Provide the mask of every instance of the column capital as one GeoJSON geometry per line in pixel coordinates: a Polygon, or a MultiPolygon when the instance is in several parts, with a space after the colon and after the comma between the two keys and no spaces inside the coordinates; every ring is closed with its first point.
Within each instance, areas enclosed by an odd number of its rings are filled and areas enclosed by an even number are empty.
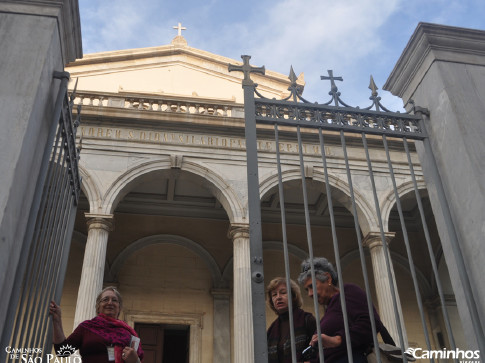
{"type": "Polygon", "coordinates": [[[233,240],[237,238],[248,238],[250,237],[249,230],[249,224],[237,223],[233,224],[231,224],[228,231],[228,238],[230,238],[233,240]]]}
{"type": "Polygon", "coordinates": [[[87,213],[85,213],[85,217],[87,221],[86,223],[88,227],[88,229],[93,228],[103,229],[109,232],[113,230],[114,228],[114,219],[112,214],[107,215],[103,214],[87,213]]]}
{"type": "MultiPolygon", "coordinates": [[[[362,242],[363,246],[368,248],[372,250],[374,248],[380,246],[382,246],[382,241],[381,234],[380,232],[370,231],[364,238],[362,242]]],[[[396,233],[394,232],[384,232],[384,234],[385,240],[388,246],[393,238],[395,237],[396,233]]]]}

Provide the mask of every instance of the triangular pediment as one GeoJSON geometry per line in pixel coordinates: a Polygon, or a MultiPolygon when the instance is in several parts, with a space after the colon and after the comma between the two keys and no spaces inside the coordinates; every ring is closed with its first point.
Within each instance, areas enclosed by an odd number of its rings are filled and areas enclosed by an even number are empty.
{"type": "MultiPolygon", "coordinates": [[[[68,65],[66,69],[71,75],[72,80],[78,79],[78,90],[113,93],[129,93],[159,95],[171,95],[189,97],[198,97],[206,99],[231,100],[239,103],[243,103],[243,93],[241,82],[244,75],[240,72],[228,72],[228,64],[242,64],[242,62],[190,47],[180,41],[164,46],[88,54],[82,59],[68,65]]],[[[251,78],[258,84],[258,91],[267,97],[274,97],[279,98],[288,94],[289,81],[288,76],[267,70],[265,75],[252,74],[251,78]]]]}

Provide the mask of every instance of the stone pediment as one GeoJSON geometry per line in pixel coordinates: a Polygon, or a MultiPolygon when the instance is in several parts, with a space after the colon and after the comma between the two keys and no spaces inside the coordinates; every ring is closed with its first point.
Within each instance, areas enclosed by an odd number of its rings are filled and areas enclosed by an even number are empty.
{"type": "MultiPolygon", "coordinates": [[[[228,72],[228,63],[241,64],[243,62],[190,47],[177,36],[170,45],[155,47],[105,52],[85,55],[84,58],[70,64],[66,67],[66,71],[70,72],[72,80],[78,79],[78,90],[115,93],[140,93],[156,95],[171,95],[235,101],[239,103],[243,103],[243,92],[241,84],[243,74],[239,72],[228,72]]],[[[289,81],[288,76],[267,70],[264,76],[256,74],[252,75],[252,79],[258,84],[258,90],[267,97],[281,98],[288,94],[289,81]]]]}

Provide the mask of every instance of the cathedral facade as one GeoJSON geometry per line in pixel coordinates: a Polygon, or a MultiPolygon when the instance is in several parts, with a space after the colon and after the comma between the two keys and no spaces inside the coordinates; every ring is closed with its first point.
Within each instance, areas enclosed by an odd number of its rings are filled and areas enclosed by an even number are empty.
{"type": "MultiPolygon", "coordinates": [[[[115,285],[124,297],[122,317],[141,334],[144,347],[151,357],[170,357],[176,352],[189,362],[252,362],[252,318],[250,284],[248,202],[242,75],[228,71],[228,64],[237,61],[190,47],[179,34],[166,46],[89,54],[65,67],[71,75],[71,89],[77,81],[75,104],[82,105],[82,122],[77,134],[82,146],[80,165],[83,192],[78,209],[61,305],[63,309],[66,330],[95,315],[94,300],[103,286],[115,285]]],[[[347,148],[362,239],[356,238],[343,153],[337,133],[328,132],[325,153],[328,158],[331,195],[326,195],[319,140],[310,132],[304,132],[302,146],[311,217],[314,253],[335,261],[327,200],[333,200],[344,281],[364,285],[357,243],[361,239],[365,249],[373,300],[389,330],[397,337],[396,319],[389,296],[389,278],[394,281],[399,302],[399,315],[407,345],[413,347],[426,346],[400,227],[385,154],[378,141],[369,137],[369,148],[374,166],[374,177],[393,268],[391,277],[386,274],[377,215],[361,143],[357,137],[348,136],[347,148]]],[[[300,262],[309,255],[302,206],[298,143],[294,135],[284,130],[277,145],[269,127],[258,128],[258,147],[265,281],[285,275],[275,150],[280,152],[287,213],[288,240],[292,278],[297,279],[300,262]]],[[[417,257],[415,263],[418,272],[419,288],[426,303],[426,323],[437,349],[447,343],[432,271],[426,252],[409,170],[399,142],[390,141],[391,151],[399,193],[402,198],[412,248],[417,257]]],[[[411,155],[431,232],[434,254],[438,261],[450,316],[460,332],[456,306],[417,155],[412,146],[411,155]]],[[[269,98],[283,99],[289,94],[290,81],[286,75],[268,71],[263,75],[252,75],[260,93],[269,98]]],[[[267,326],[275,319],[274,313],[268,308],[266,312],[267,326]]],[[[312,312],[312,301],[306,297],[304,308],[312,312]]],[[[459,332],[455,339],[463,339],[459,332]]]]}

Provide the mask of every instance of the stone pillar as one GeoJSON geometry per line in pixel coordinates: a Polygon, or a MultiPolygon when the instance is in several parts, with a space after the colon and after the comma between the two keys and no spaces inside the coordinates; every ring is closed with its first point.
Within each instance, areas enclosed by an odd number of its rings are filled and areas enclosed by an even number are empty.
{"type": "MultiPolygon", "coordinates": [[[[387,272],[385,253],[380,232],[369,232],[363,241],[363,245],[369,248],[372,261],[375,285],[380,316],[382,321],[398,346],[400,345],[399,340],[398,326],[395,314],[394,306],[392,297],[391,280],[395,288],[395,292],[399,317],[401,324],[405,348],[408,344],[406,331],[403,318],[401,304],[399,296],[392,262],[390,254],[388,254],[391,273],[390,277],[387,272]]],[[[389,246],[391,239],[395,237],[395,232],[387,232],[385,235],[387,246],[389,246]]]]}
{"type": "Polygon", "coordinates": [[[50,129],[57,120],[54,115],[54,106],[61,81],[53,78],[54,71],[63,71],[65,64],[82,57],[80,19],[77,1],[67,0],[45,1],[27,0],[23,1],[9,0],[1,0],[0,5],[0,47],[1,51],[0,82],[0,237],[0,290],[2,294],[0,301],[0,332],[2,340],[10,338],[10,327],[4,325],[10,320],[7,311],[16,304],[18,297],[18,288],[23,278],[32,237],[27,234],[29,223],[29,213],[39,207],[36,188],[41,182],[41,167],[44,150],[53,146],[48,141],[50,129]]]}
{"type": "Polygon", "coordinates": [[[484,236],[485,206],[485,142],[484,102],[485,96],[485,31],[424,23],[419,23],[383,88],[402,98],[405,105],[410,106],[409,101],[414,99],[414,104],[429,111],[429,118],[424,119],[429,142],[416,142],[416,148],[421,164],[446,263],[449,271],[459,313],[469,349],[485,351],[485,289],[476,287],[483,286],[485,251],[484,236]]]}
{"type": "Polygon", "coordinates": [[[234,277],[233,290],[234,312],[234,363],[243,363],[252,362],[254,358],[253,328],[252,317],[251,278],[250,253],[249,225],[245,224],[239,225],[232,225],[229,232],[230,237],[233,241],[233,259],[234,277]]]}
{"type": "Polygon", "coordinates": [[[107,243],[109,234],[113,227],[113,215],[102,215],[86,213],[88,230],[88,234],[84,257],[80,284],[78,292],[74,323],[74,329],[80,323],[85,320],[93,318],[96,314],[95,309],[95,304],[97,295],[103,288],[103,282],[106,256],[107,243]]]}
{"type": "Polygon", "coordinates": [[[214,363],[224,362],[231,363],[231,337],[230,314],[230,301],[231,291],[227,289],[214,289],[211,291],[214,301],[214,310],[213,323],[214,327],[213,360],[214,363]]]}

